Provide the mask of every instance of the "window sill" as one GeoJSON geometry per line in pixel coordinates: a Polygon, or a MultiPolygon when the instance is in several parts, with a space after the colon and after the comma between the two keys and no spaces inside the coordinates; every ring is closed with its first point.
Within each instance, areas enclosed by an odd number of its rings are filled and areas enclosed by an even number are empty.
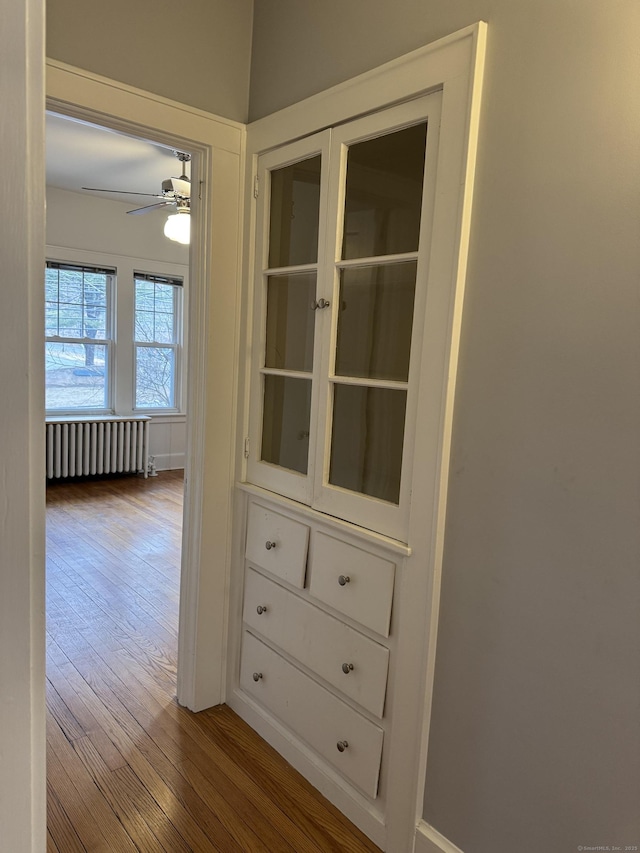
{"type": "Polygon", "coordinates": [[[142,411],[136,413],[136,416],[145,417],[149,417],[153,421],[160,421],[164,423],[182,423],[186,421],[186,413],[176,412],[164,412],[142,411]]]}

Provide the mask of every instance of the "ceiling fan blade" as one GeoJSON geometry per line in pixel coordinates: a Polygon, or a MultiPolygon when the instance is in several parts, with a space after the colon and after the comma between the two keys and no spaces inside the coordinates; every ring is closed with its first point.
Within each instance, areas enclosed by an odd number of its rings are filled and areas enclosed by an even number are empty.
{"type": "Polygon", "coordinates": [[[127,214],[133,214],[138,215],[142,214],[158,209],[169,206],[173,207],[175,205],[173,201],[165,201],[143,207],[127,211],[127,214]]]}
{"type": "Polygon", "coordinates": [[[99,188],[82,187],[81,189],[89,191],[104,192],[132,195],[141,196],[146,196],[156,198],[163,198],[163,195],[142,192],[138,192],[134,190],[124,190],[120,191],[111,189],[99,188]]]}

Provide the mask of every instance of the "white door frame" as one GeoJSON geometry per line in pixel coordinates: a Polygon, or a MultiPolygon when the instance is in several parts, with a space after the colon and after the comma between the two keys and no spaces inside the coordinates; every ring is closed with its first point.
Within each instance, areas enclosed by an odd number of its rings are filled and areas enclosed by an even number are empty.
{"type": "Polygon", "coordinates": [[[3,395],[0,417],[0,845],[5,850],[39,853],[46,848],[44,612],[44,363],[42,270],[44,265],[44,10],[42,0],[0,0],[0,102],[3,106],[0,138],[5,186],[10,201],[0,213],[0,254],[2,258],[2,333],[0,337],[0,385],[3,395]]]}
{"type": "Polygon", "coordinates": [[[185,500],[180,597],[178,672],[178,701],[195,712],[225,701],[228,596],[232,510],[231,500],[234,471],[240,287],[242,194],[245,126],[52,60],[47,60],[47,109],[194,153],[192,174],[194,225],[190,255],[189,346],[187,392],[189,413],[185,475],[185,500]]]}

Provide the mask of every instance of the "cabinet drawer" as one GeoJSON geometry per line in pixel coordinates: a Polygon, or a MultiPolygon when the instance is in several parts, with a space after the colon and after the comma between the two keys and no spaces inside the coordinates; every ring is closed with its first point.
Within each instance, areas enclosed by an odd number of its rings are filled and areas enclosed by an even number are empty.
{"type": "Polygon", "coordinates": [[[240,681],[242,688],[270,711],[284,724],[369,797],[376,798],[383,740],[383,731],[303,673],[245,630],[243,637],[243,646],[240,681]]]}
{"type": "Polygon", "coordinates": [[[255,630],[312,670],[343,693],[380,718],[383,714],[389,658],[389,650],[275,583],[255,572],[248,569],[245,590],[244,622],[255,630]]]}
{"type": "Polygon", "coordinates": [[[389,636],[390,621],[395,571],[395,564],[373,553],[319,531],[314,534],[314,539],[310,557],[310,591],[315,597],[341,612],[385,637],[389,636]]]}
{"type": "Polygon", "coordinates": [[[247,526],[246,555],[247,560],[300,588],[304,587],[309,533],[310,527],[254,502],[249,505],[247,526]]]}

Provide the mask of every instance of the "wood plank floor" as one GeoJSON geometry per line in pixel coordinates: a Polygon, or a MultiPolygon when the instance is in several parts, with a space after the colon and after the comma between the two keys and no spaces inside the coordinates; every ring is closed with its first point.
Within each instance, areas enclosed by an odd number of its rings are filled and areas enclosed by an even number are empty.
{"type": "Polygon", "coordinates": [[[180,546],[182,511],[182,472],[165,472],[149,480],[130,478],[48,486],[47,495],[47,637],[48,853],[154,851],[222,851],[230,853],[376,853],[379,849],[354,827],[226,706],[195,714],[177,706],[175,695],[180,546]]]}

